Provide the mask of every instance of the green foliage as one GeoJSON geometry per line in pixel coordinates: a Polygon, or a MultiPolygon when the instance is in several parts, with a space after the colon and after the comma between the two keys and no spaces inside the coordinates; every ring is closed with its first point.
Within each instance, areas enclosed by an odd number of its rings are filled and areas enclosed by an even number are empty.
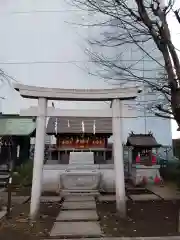
{"type": "Polygon", "coordinates": [[[167,160],[167,165],[164,169],[163,166],[160,170],[160,173],[162,177],[166,182],[166,180],[171,181],[173,181],[177,183],[179,186],[180,180],[180,162],[179,160],[174,158],[175,159],[172,159],[168,161],[167,160]]]}
{"type": "Polygon", "coordinates": [[[15,169],[14,173],[13,174],[13,184],[16,185],[23,187],[28,186],[32,184],[33,167],[33,161],[29,160],[27,161],[23,164],[15,169]]]}

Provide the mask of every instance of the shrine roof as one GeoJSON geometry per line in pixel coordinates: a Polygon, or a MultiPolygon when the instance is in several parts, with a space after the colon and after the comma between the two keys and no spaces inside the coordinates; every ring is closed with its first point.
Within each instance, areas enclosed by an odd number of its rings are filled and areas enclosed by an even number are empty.
{"type": "Polygon", "coordinates": [[[50,117],[47,126],[46,133],[49,134],[62,134],[69,133],[73,134],[89,133],[97,133],[112,134],[112,118],[108,117],[57,117],[59,118],[54,117],[50,117]]]}
{"type": "Polygon", "coordinates": [[[4,114],[0,116],[0,136],[27,136],[33,134],[33,132],[35,132],[36,127],[36,123],[32,118],[22,117],[18,116],[20,115],[6,115],[4,114]]]}
{"type": "Polygon", "coordinates": [[[155,138],[152,134],[132,134],[128,137],[126,145],[128,146],[139,147],[143,148],[144,147],[157,148],[161,147],[161,144],[157,143],[156,139],[155,138]]]}

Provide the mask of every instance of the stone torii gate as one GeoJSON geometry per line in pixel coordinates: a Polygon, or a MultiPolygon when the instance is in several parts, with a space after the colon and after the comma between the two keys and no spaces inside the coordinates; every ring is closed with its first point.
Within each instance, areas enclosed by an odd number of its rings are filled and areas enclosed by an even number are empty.
{"type": "MultiPolygon", "coordinates": [[[[110,112],[112,119],[113,147],[114,164],[115,174],[116,196],[116,201],[117,209],[122,217],[125,217],[126,213],[125,187],[124,176],[124,171],[122,137],[121,123],[122,113],[122,101],[135,99],[141,91],[138,87],[121,88],[107,89],[70,89],[48,88],[24,85],[22,84],[15,84],[14,86],[15,90],[19,91],[21,96],[25,98],[38,99],[38,108],[36,126],[36,133],[35,150],[34,159],[33,176],[31,197],[30,214],[31,219],[35,218],[39,209],[40,200],[42,184],[42,176],[44,156],[44,150],[46,127],[46,117],[60,115],[56,113],[56,109],[52,110],[48,110],[47,105],[48,100],[80,101],[111,101],[111,107],[110,112]]],[[[102,110],[98,113],[101,114],[102,110]]]]}

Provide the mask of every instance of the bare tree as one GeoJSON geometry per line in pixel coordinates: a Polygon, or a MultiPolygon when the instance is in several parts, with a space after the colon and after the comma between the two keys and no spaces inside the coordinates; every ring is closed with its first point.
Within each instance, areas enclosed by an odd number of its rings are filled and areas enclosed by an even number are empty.
{"type": "MultiPolygon", "coordinates": [[[[155,92],[159,94],[162,98],[154,101],[147,100],[145,104],[147,108],[156,115],[161,117],[170,118],[174,117],[180,128],[180,62],[177,53],[177,51],[172,41],[167,19],[173,8],[174,2],[173,0],[169,0],[167,4],[164,4],[164,0],[79,0],[72,0],[79,7],[87,9],[91,14],[98,13],[106,19],[102,21],[100,17],[99,20],[92,24],[93,27],[99,27],[101,39],[90,40],[90,45],[97,45],[101,47],[102,51],[88,51],[92,60],[100,64],[104,71],[100,71],[99,75],[108,80],[117,81],[116,83],[123,85],[132,82],[143,83],[149,93],[152,94],[155,92]],[[148,69],[135,68],[140,59],[135,62],[137,63],[129,63],[125,62],[122,56],[125,51],[132,46],[137,50],[143,53],[141,60],[145,61],[149,60],[153,61],[156,67],[153,70],[149,69],[150,74],[143,75],[138,73],[148,69]],[[116,49],[114,57],[109,58],[104,52],[105,48],[116,49]]],[[[177,20],[179,21],[179,12],[175,11],[177,20]]]]}
{"type": "Polygon", "coordinates": [[[180,24],[180,13],[179,15],[180,10],[178,9],[179,10],[175,10],[174,12],[177,19],[180,24]]]}

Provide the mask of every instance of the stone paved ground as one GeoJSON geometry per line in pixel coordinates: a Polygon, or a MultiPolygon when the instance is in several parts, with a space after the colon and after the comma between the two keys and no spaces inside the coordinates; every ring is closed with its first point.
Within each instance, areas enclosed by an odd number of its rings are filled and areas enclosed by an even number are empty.
{"type": "Polygon", "coordinates": [[[98,221],[98,216],[96,211],[96,207],[95,198],[91,196],[67,196],[62,206],[62,209],[59,214],[50,233],[50,237],[56,238],[61,237],[71,237],[75,238],[84,237],[100,237],[102,234],[100,226],[98,221]]]}
{"type": "MultiPolygon", "coordinates": [[[[3,198],[3,197],[7,197],[8,194],[9,193],[4,190],[6,189],[1,189],[0,193],[0,197],[3,198]]],[[[11,194],[12,196],[16,196],[16,192],[12,192],[11,194]]]]}
{"type": "Polygon", "coordinates": [[[65,210],[75,210],[73,209],[78,210],[83,209],[83,210],[87,209],[85,210],[90,209],[96,209],[96,205],[95,201],[84,201],[70,202],[66,202],[66,200],[63,204],[62,209],[65,210]]]}
{"type": "Polygon", "coordinates": [[[180,192],[177,191],[174,187],[167,185],[163,186],[151,185],[146,188],[151,191],[158,196],[160,196],[162,199],[167,200],[175,200],[180,199],[180,192]]]}
{"type": "MultiPolygon", "coordinates": [[[[172,237],[171,236],[167,237],[111,237],[104,237],[99,224],[97,216],[96,209],[87,210],[81,209],[79,210],[75,209],[71,210],[67,209],[62,209],[59,214],[50,233],[50,238],[48,239],[59,240],[67,237],[68,239],[77,240],[81,238],[85,240],[89,240],[91,238],[94,240],[180,240],[180,236],[172,237]]],[[[92,196],[88,197],[88,196],[69,196],[65,199],[64,204],[66,207],[69,203],[71,207],[73,202],[74,206],[75,205],[83,206],[87,204],[92,204],[92,196]]],[[[147,194],[144,198],[151,196],[151,194],[147,194]]],[[[113,200],[114,196],[111,196],[109,199],[113,200]]],[[[156,195],[152,194],[152,195],[157,197],[156,195]]],[[[47,238],[43,240],[48,240],[47,238]]],[[[95,198],[94,203],[95,205],[95,198]]]]}
{"type": "MultiPolygon", "coordinates": [[[[28,201],[29,197],[27,196],[13,196],[11,197],[12,201],[12,204],[23,204],[24,202],[28,201]]],[[[7,195],[2,196],[4,197],[0,197],[1,201],[5,204],[7,203],[8,197],[7,195]]]]}
{"type": "Polygon", "coordinates": [[[98,220],[98,216],[96,210],[71,210],[67,211],[61,211],[58,216],[57,219],[57,221],[89,221],[87,220],[92,221],[96,221],[98,220]]]}
{"type": "Polygon", "coordinates": [[[140,194],[138,195],[129,195],[129,198],[134,201],[142,201],[157,200],[161,200],[161,198],[154,194],[140,194]]]}
{"type": "Polygon", "coordinates": [[[98,222],[86,222],[81,221],[77,222],[57,222],[55,223],[51,233],[50,235],[51,237],[55,237],[59,236],[65,237],[69,236],[74,237],[81,237],[85,236],[92,237],[100,236],[101,234],[101,232],[100,227],[98,222]]]}
{"type": "MultiPolygon", "coordinates": [[[[68,236],[69,240],[71,237],[75,240],[81,238],[85,240],[89,240],[89,237],[95,240],[180,240],[180,236],[172,237],[118,237],[114,238],[108,237],[103,238],[103,234],[100,227],[96,210],[96,205],[95,200],[93,195],[89,196],[88,194],[85,196],[78,195],[72,194],[74,195],[69,195],[65,196],[65,200],[63,204],[62,209],[59,214],[56,220],[50,234],[50,239],[58,240],[68,236]]],[[[158,200],[165,199],[163,200],[176,199],[180,199],[180,194],[176,193],[178,192],[166,186],[165,187],[155,186],[151,186],[147,188],[153,193],[151,194],[133,194],[128,197],[135,201],[154,200],[158,200]]],[[[101,195],[97,196],[99,201],[115,201],[115,195],[106,195],[104,196],[101,195]]]]}

